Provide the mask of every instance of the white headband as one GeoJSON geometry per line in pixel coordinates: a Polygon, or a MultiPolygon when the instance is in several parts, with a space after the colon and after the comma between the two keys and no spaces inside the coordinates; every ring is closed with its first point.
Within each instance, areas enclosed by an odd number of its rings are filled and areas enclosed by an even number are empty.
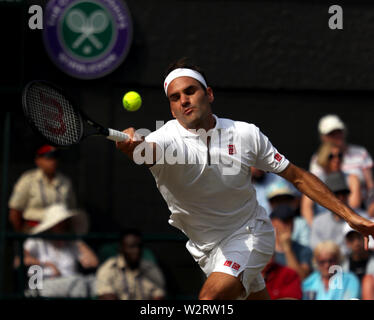
{"type": "Polygon", "coordinates": [[[194,70],[185,68],[178,68],[169,73],[164,82],[164,88],[166,96],[167,96],[167,90],[170,83],[176,78],[185,76],[193,78],[197,80],[203,84],[206,89],[208,87],[207,86],[206,82],[203,77],[200,73],[194,70]]]}

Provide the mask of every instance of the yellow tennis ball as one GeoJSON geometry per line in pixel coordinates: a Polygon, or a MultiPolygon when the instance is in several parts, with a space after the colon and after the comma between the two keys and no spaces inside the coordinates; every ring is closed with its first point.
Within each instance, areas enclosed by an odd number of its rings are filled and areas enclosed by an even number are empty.
{"type": "Polygon", "coordinates": [[[128,111],[136,111],[141,107],[142,101],[141,97],[137,92],[133,91],[129,91],[124,95],[122,100],[124,108],[128,111]]]}

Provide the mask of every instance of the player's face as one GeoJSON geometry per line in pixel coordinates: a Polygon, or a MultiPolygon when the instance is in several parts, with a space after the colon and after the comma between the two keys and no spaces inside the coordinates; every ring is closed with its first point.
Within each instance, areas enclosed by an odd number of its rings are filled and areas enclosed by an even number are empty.
{"type": "Polygon", "coordinates": [[[205,124],[212,118],[211,104],[214,100],[213,92],[211,88],[208,87],[205,92],[198,80],[188,77],[180,77],[175,79],[169,84],[168,91],[168,97],[173,117],[177,119],[181,125],[188,129],[196,129],[205,128],[205,124]]]}

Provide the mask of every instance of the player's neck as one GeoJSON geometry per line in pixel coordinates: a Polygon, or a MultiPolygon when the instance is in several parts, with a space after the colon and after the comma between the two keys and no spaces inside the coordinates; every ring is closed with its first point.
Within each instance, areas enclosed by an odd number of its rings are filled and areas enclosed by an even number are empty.
{"type": "Polygon", "coordinates": [[[216,123],[216,120],[213,114],[209,114],[206,118],[203,119],[198,123],[191,128],[186,129],[189,130],[200,130],[202,129],[206,131],[207,132],[215,127],[216,123]]]}

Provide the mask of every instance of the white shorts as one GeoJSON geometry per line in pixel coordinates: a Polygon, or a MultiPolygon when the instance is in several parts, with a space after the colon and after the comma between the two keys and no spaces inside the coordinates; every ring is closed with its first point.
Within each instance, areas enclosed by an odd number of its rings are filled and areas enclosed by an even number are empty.
{"type": "Polygon", "coordinates": [[[259,217],[252,220],[231,235],[224,239],[216,246],[208,252],[203,252],[196,247],[190,239],[185,246],[204,272],[207,277],[213,272],[222,272],[239,278],[245,289],[245,295],[238,298],[245,299],[252,292],[257,292],[265,288],[265,284],[261,272],[271,258],[274,252],[275,240],[274,231],[269,217],[259,217]]]}

